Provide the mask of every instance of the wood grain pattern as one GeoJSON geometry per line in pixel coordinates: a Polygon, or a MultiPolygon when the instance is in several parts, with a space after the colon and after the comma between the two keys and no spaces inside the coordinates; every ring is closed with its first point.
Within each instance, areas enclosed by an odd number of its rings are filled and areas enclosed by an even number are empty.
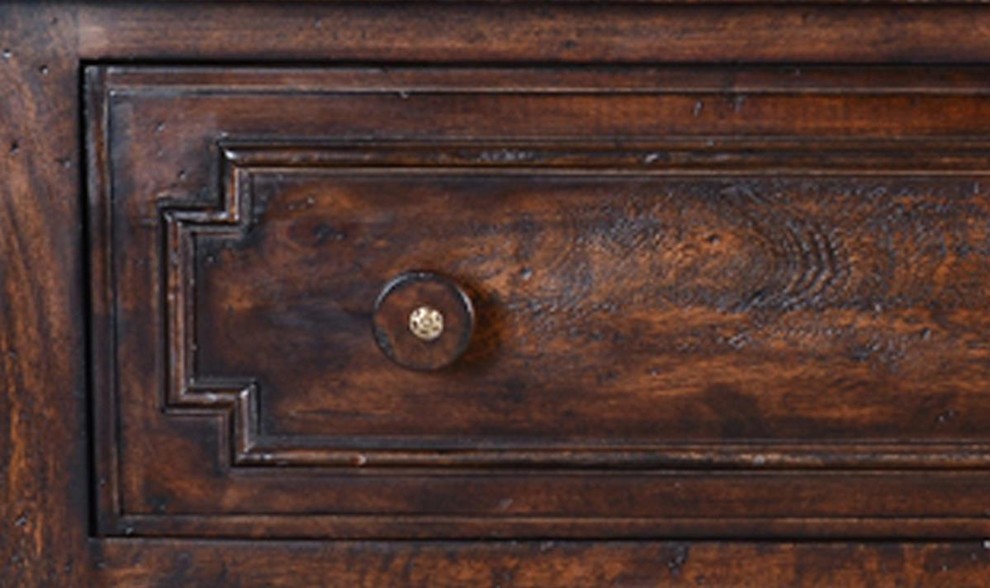
{"type": "MultiPolygon", "coordinates": [[[[976,66],[966,73],[943,64],[990,63],[990,14],[984,2],[845,1],[775,4],[747,0],[602,3],[455,2],[404,3],[298,2],[275,5],[243,2],[57,2],[14,0],[0,6],[0,238],[0,586],[365,585],[654,585],[983,586],[988,569],[983,542],[956,543],[586,542],[272,542],[256,519],[236,522],[227,531],[253,541],[198,541],[210,522],[176,518],[176,532],[190,539],[89,538],[84,356],[85,316],[79,188],[82,182],[78,138],[79,70],[83,63],[147,62],[201,64],[199,86],[235,84],[240,72],[222,71],[234,63],[316,65],[568,63],[581,66],[544,86],[581,85],[582,69],[593,64],[751,63],[786,64],[797,89],[809,78],[838,97],[879,91],[871,80],[882,77],[902,99],[880,108],[844,110],[840,101],[817,100],[814,109],[822,118],[807,130],[829,136],[837,129],[891,138],[890,122],[914,114],[913,132],[928,136],[957,134],[931,149],[938,159],[911,162],[910,171],[973,170],[983,158],[978,151],[959,149],[958,134],[986,135],[985,76],[976,66]],[[817,63],[864,64],[837,76],[805,67],[817,63]],[[975,98],[946,110],[946,86],[975,98]],[[928,71],[882,67],[896,63],[933,63],[928,71]]],[[[896,446],[879,446],[889,467],[966,468],[957,475],[908,474],[850,498],[841,475],[835,485],[791,487],[805,500],[857,511],[892,502],[910,512],[904,493],[919,496],[918,510],[942,516],[978,511],[983,494],[986,448],[971,444],[948,460],[951,449],[931,443],[932,461],[912,449],[902,458],[896,446]]],[[[908,537],[986,537],[979,515],[959,519],[877,519],[842,529],[842,519],[765,520],[770,535],[861,533],[908,537]]],[[[737,108],[763,134],[762,117],[803,120],[782,102],[754,110],[718,88],[768,85],[763,73],[704,81],[700,121],[691,122],[698,101],[685,100],[671,113],[710,131],[737,108]]],[[[865,446],[837,453],[791,446],[787,455],[764,448],[754,455],[777,471],[791,467],[856,467],[855,454],[878,463],[865,446]]],[[[214,427],[189,424],[200,417],[184,416],[188,434],[182,445],[147,449],[190,456],[222,454],[214,427]]],[[[284,539],[318,535],[337,524],[343,535],[395,533],[375,519],[317,519],[300,535],[281,527],[284,539]]],[[[313,71],[289,66],[259,85],[272,94],[340,87],[336,81],[312,83],[313,71]]],[[[888,170],[901,169],[898,158],[835,152],[825,161],[809,156],[806,165],[843,170],[860,157],[888,170]]],[[[724,455],[696,445],[666,464],[736,465],[742,453],[724,455]]],[[[175,194],[211,183],[211,171],[190,164],[184,184],[175,173],[175,194]]],[[[429,538],[439,524],[459,526],[467,537],[483,534],[468,521],[419,521],[407,525],[429,538]]],[[[594,74],[613,87],[635,92],[621,66],[594,74]]],[[[422,491],[409,507],[414,510],[458,497],[422,491]]],[[[687,536],[691,530],[716,536],[726,530],[668,518],[687,536]]],[[[400,96],[412,88],[408,78],[379,86],[400,96]]],[[[737,162],[697,158],[704,169],[731,169],[737,162]]],[[[174,155],[168,143],[151,143],[145,156],[174,155]]],[[[91,242],[98,247],[109,228],[96,218],[91,242]]],[[[197,145],[187,163],[216,162],[197,145]]],[[[98,359],[111,351],[98,334],[91,354],[98,359]]],[[[739,501],[731,478],[720,492],[727,502],[739,501]]],[[[664,501],[667,497],[645,491],[628,501],[664,501]]],[[[93,484],[112,484],[112,470],[98,470],[93,484]]],[[[649,529],[623,523],[628,536],[642,537],[649,529]]],[[[624,128],[632,132],[645,120],[635,111],[624,128]]],[[[89,272],[99,292],[101,266],[97,260],[89,272]]],[[[655,77],[648,86],[678,85],[675,79],[655,77]]],[[[286,125],[288,135],[306,135],[305,126],[286,125]]],[[[99,362],[93,366],[96,383],[107,376],[99,362]]],[[[416,106],[402,124],[427,112],[416,106]]],[[[494,72],[482,72],[477,81],[494,80],[494,72]]],[[[496,505],[506,497],[495,493],[486,498],[496,505]]],[[[772,86],[791,84],[771,74],[772,86]]],[[[959,414],[945,414],[949,427],[959,414]]],[[[727,134],[747,129],[729,125],[727,134]]]]}
{"type": "Polygon", "coordinates": [[[700,62],[845,63],[985,63],[990,47],[990,13],[975,6],[874,6],[866,2],[858,6],[771,5],[749,6],[645,6],[622,2],[553,4],[536,9],[526,2],[490,3],[317,4],[312,2],[241,6],[235,13],[221,4],[184,6],[180,3],[159,4],[91,5],[80,15],[80,54],[87,59],[202,60],[206,54],[215,60],[279,62],[289,60],[403,63],[442,62],[696,63],[700,62]]]}
{"type": "MultiPolygon", "coordinates": [[[[974,316],[986,295],[979,252],[987,219],[978,176],[884,177],[884,169],[869,168],[867,178],[788,169],[787,159],[741,161],[742,174],[679,176],[679,162],[623,169],[606,166],[597,174],[573,156],[568,167],[540,169],[549,157],[540,147],[507,150],[528,155],[526,163],[445,171],[414,167],[353,170],[339,157],[340,168],[284,170],[277,157],[266,165],[280,171],[253,175],[255,229],[242,239],[200,237],[197,356],[206,373],[220,378],[249,373],[268,383],[261,415],[272,430],[284,435],[451,435],[462,449],[484,435],[524,439],[530,446],[548,440],[620,438],[626,445],[658,439],[850,439],[867,431],[870,438],[979,438],[984,420],[979,386],[965,399],[970,382],[981,382],[983,325],[974,316]],[[368,304],[381,284],[404,267],[422,266],[451,273],[480,293],[479,310],[487,316],[487,335],[453,372],[438,378],[414,377],[381,361],[367,337],[368,304]],[[296,351],[290,368],[280,360],[290,348],[296,351]]],[[[640,160],[670,158],[663,145],[641,152],[640,160]]]]}
{"type": "Polygon", "coordinates": [[[543,69],[403,68],[218,69],[116,67],[89,70],[98,120],[91,126],[97,151],[92,211],[112,240],[95,248],[93,266],[114,277],[93,292],[118,368],[99,391],[101,466],[120,478],[105,490],[100,529],[110,535],[322,537],[858,536],[982,535],[986,458],[982,303],[987,272],[983,127],[982,68],[885,68],[869,74],[850,68],[728,68],[543,69]],[[391,277],[414,266],[441,271],[474,292],[480,336],[461,362],[444,373],[417,374],[392,366],[375,347],[370,325],[374,298],[391,277]],[[939,115],[913,116],[920,104],[939,115]]]}
{"type": "Polygon", "coordinates": [[[914,544],[877,543],[852,545],[820,543],[780,544],[743,544],[700,542],[488,542],[480,544],[422,542],[416,543],[307,543],[283,544],[108,540],[100,560],[107,566],[101,577],[116,585],[170,585],[197,584],[244,586],[422,586],[451,587],[468,585],[514,587],[572,586],[576,587],[703,586],[762,588],[768,586],[830,587],[839,586],[917,586],[978,587],[985,584],[990,549],[983,542],[914,544]]]}
{"type": "Polygon", "coordinates": [[[82,247],[76,91],[78,83],[74,47],[76,31],[72,11],[41,5],[0,4],[0,177],[0,441],[0,586],[55,586],[83,582],[88,565],[85,542],[89,523],[85,389],[83,366],[85,327],[83,320],[82,247]]]}

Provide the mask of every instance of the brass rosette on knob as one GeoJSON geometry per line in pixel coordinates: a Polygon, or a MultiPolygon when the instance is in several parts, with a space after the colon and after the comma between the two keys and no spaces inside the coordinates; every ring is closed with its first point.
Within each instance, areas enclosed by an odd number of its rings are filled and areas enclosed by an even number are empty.
{"type": "Polygon", "coordinates": [[[385,285],[375,304],[372,323],[375,341],[386,356],[398,365],[408,369],[424,371],[440,369],[453,363],[466,351],[474,330],[475,314],[472,302],[463,289],[450,279],[436,273],[425,271],[408,271],[394,278],[385,285]]]}

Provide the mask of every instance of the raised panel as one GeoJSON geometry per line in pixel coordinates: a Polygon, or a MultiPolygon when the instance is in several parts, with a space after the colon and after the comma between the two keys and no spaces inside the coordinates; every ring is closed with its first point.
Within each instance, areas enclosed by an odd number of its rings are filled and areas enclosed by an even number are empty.
{"type": "Polygon", "coordinates": [[[988,461],[986,303],[990,257],[983,88],[979,70],[880,70],[867,79],[858,70],[749,68],[590,70],[219,70],[93,67],[89,72],[96,345],[113,359],[97,371],[101,527],[106,533],[323,536],[565,536],[890,534],[882,520],[916,521],[909,532],[980,531],[988,461]],[[394,366],[376,347],[370,324],[375,296],[392,277],[411,268],[443,272],[470,292],[478,312],[477,332],[465,355],[450,368],[425,374],[394,366]]]}

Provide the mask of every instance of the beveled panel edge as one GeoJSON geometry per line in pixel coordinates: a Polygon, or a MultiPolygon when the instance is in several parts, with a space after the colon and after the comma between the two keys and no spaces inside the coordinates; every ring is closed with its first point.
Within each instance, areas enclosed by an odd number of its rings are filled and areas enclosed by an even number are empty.
{"type": "MultiPolygon", "coordinates": [[[[498,521],[479,517],[449,518],[428,517],[421,519],[394,521],[392,516],[319,516],[309,523],[302,517],[283,516],[231,518],[228,525],[225,517],[187,517],[186,523],[172,525],[173,516],[133,515],[105,511],[98,514],[103,535],[151,535],[184,537],[205,536],[246,537],[259,532],[259,523],[264,522],[265,531],[272,527],[272,535],[287,539],[302,537],[327,537],[327,528],[333,533],[359,537],[417,537],[415,529],[422,522],[430,525],[423,536],[475,537],[508,536],[545,536],[549,533],[568,535],[557,526],[561,523],[545,520],[537,524],[509,522],[505,527],[489,530],[498,521]],[[470,531],[458,526],[464,520],[474,525],[470,531]]],[[[913,533],[917,536],[934,537],[985,536],[987,527],[980,519],[939,517],[923,518],[854,518],[827,518],[726,520],[722,523],[712,521],[661,519],[648,521],[646,526],[633,531],[613,530],[612,525],[623,521],[604,519],[585,520],[584,530],[572,532],[575,537],[655,536],[659,533],[688,537],[715,536],[754,536],[752,530],[745,530],[745,520],[761,526],[760,536],[772,537],[812,535],[826,537],[890,537],[913,533]]],[[[93,200],[103,196],[100,173],[92,176],[91,204],[98,213],[99,204],[93,200]]],[[[969,449],[983,453],[985,448],[970,444],[969,449]]],[[[94,136],[99,136],[99,124],[87,125],[95,128],[94,136]]],[[[97,289],[93,293],[97,305],[101,294],[97,289]]],[[[95,259],[99,258],[99,252],[91,249],[90,254],[95,259]]],[[[894,472],[877,472],[886,477],[894,472]]],[[[98,215],[89,221],[98,223],[98,215]]],[[[433,476],[438,472],[422,472],[433,476]]],[[[100,141],[91,137],[94,145],[100,141]]],[[[94,331],[94,340],[100,336],[94,331]]],[[[105,493],[100,491],[101,501],[105,493]]]]}
{"type": "Polygon", "coordinates": [[[308,467],[415,468],[447,470],[463,468],[502,469],[686,469],[821,470],[984,469],[990,467],[990,442],[981,440],[923,443],[865,440],[834,442],[688,442],[614,446],[555,444],[534,447],[509,444],[497,449],[406,448],[390,450],[381,443],[323,448],[291,438],[265,436],[260,430],[256,382],[251,378],[221,381],[193,373],[194,296],[188,273],[195,259],[195,235],[203,233],[237,238],[251,217],[250,175],[273,170],[316,169],[385,174],[392,168],[429,174],[500,170],[529,173],[665,175],[738,173],[771,174],[918,175],[963,173],[982,176],[990,142],[973,142],[953,146],[939,141],[911,146],[925,152],[958,152],[958,158],[924,160],[940,169],[914,169],[895,152],[899,142],[842,141],[838,143],[758,141],[674,141],[620,150],[610,143],[500,145],[384,143],[321,145],[292,144],[268,145],[226,139],[218,143],[222,173],[220,206],[214,209],[162,208],[161,216],[166,235],[162,259],[169,260],[166,285],[169,334],[168,365],[176,366],[163,403],[169,413],[217,411],[230,434],[230,467],[308,467]],[[586,164],[575,167],[575,157],[601,161],[601,168],[586,164]],[[722,169],[711,170],[712,161],[718,161],[722,169]],[[657,157],[676,151],[681,157],[657,157]],[[837,155],[834,166],[827,166],[833,153],[837,155]]]}
{"type": "Polygon", "coordinates": [[[709,95],[875,95],[990,96],[990,65],[873,65],[769,64],[631,65],[617,66],[556,64],[552,65],[408,65],[274,66],[261,67],[242,65],[228,67],[204,66],[186,67],[109,64],[100,66],[105,72],[107,91],[116,96],[147,95],[151,96],[264,94],[269,95],[348,94],[392,93],[407,98],[416,94],[513,94],[522,92],[535,94],[652,95],[704,94],[709,95]]]}
{"type": "Polygon", "coordinates": [[[387,173],[391,169],[429,173],[517,173],[606,176],[615,175],[644,176],[658,175],[709,176],[732,174],[765,176],[786,175],[810,176],[833,175],[880,176],[966,175],[978,176],[990,172],[990,139],[971,138],[917,137],[897,140],[765,137],[759,136],[740,138],[717,136],[687,137],[671,136],[660,140],[614,139],[496,140],[472,141],[454,140],[415,141],[353,140],[338,142],[310,141],[253,141],[249,139],[224,138],[217,143],[224,165],[251,171],[310,169],[387,173]],[[907,148],[916,153],[924,153],[925,157],[904,157],[907,148]]]}
{"type": "Polygon", "coordinates": [[[119,487],[119,468],[116,385],[116,353],[113,326],[115,320],[111,249],[111,163],[109,137],[109,106],[105,67],[88,67],[83,70],[82,96],[84,101],[83,138],[88,172],[84,211],[87,224],[89,275],[83,277],[88,280],[90,312],[89,355],[87,359],[93,437],[91,442],[93,498],[92,517],[93,531],[97,536],[116,532],[123,507],[119,487]]]}
{"type": "Polygon", "coordinates": [[[170,537],[181,538],[302,540],[332,537],[376,540],[407,539],[539,539],[550,537],[560,539],[605,540],[671,538],[684,539],[771,539],[812,537],[819,540],[869,540],[909,537],[913,539],[980,539],[990,536],[990,520],[970,517],[795,517],[790,518],[724,517],[699,518],[542,516],[536,517],[450,516],[424,515],[339,515],[325,514],[281,515],[123,515],[114,534],[132,537],[170,537]]]}

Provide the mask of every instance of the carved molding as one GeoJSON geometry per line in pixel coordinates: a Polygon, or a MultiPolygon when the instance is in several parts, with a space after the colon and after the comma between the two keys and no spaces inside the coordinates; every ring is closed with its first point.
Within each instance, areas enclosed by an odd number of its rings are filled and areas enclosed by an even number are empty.
{"type": "MultiPolygon", "coordinates": [[[[394,168],[432,174],[489,172],[495,167],[502,173],[589,175],[718,175],[724,173],[766,175],[950,175],[967,172],[990,151],[990,146],[979,142],[925,145],[925,150],[952,150],[952,162],[919,171],[913,160],[908,167],[895,150],[897,143],[839,142],[820,144],[760,140],[672,141],[668,143],[626,146],[622,151],[596,144],[399,144],[258,144],[225,140],[220,146],[221,189],[218,206],[197,208],[162,206],[160,212],[164,238],[163,260],[167,260],[163,288],[168,328],[166,365],[174,366],[166,388],[165,407],[173,413],[210,411],[221,415],[230,434],[231,466],[265,466],[481,468],[740,469],[938,469],[981,468],[990,466],[990,444],[953,442],[948,443],[824,442],[669,443],[631,446],[510,447],[496,449],[447,451],[425,447],[395,449],[314,447],[265,436],[259,422],[258,383],[251,378],[221,380],[195,370],[195,316],[193,268],[199,234],[239,240],[253,219],[250,179],[257,170],[330,168],[385,173],[394,168]]],[[[802,274],[815,275],[837,271],[831,261],[809,258],[802,274]]]]}
{"type": "MultiPolygon", "coordinates": [[[[259,430],[258,386],[250,377],[220,380],[194,365],[193,261],[197,234],[239,239],[251,218],[250,193],[234,186],[261,169],[348,168],[387,174],[391,166],[412,166],[426,174],[490,172],[709,176],[736,175],[984,176],[990,146],[965,124],[979,115],[904,123],[916,100],[959,102],[946,113],[982,113],[985,77],[948,68],[802,68],[800,76],[774,68],[737,67],[644,68],[504,68],[494,82],[491,68],[262,68],[93,65],[86,68],[93,417],[95,532],[100,535],[230,538],[436,538],[803,537],[986,536],[987,525],[974,492],[985,485],[990,445],[980,439],[948,442],[682,443],[628,447],[510,447],[488,451],[394,450],[291,446],[259,430]],[[501,144],[491,138],[506,133],[497,119],[466,117],[450,136],[487,137],[477,144],[452,142],[413,120],[402,126],[372,122],[390,136],[420,136],[421,145],[360,141],[364,120],[336,120],[334,129],[303,126],[344,95],[358,105],[368,97],[382,102],[441,94],[453,99],[498,93],[596,97],[668,95],[680,105],[654,126],[642,115],[612,134],[580,129],[573,142],[535,127],[532,135],[558,137],[553,144],[525,140],[501,144]],[[806,106],[797,97],[827,96],[838,110],[818,114],[819,127],[794,130],[792,117],[806,106]],[[710,488],[736,500],[714,517],[690,500],[710,488]],[[729,115],[758,101],[772,102],[769,131],[749,124],[764,117],[729,115]],[[897,112],[877,120],[840,116],[884,101],[897,112]],[[262,95],[277,105],[262,116],[230,105],[262,95]],[[181,132],[171,144],[155,142],[159,117],[181,132]],[[895,141],[866,139],[886,133],[884,122],[907,128],[895,141]],[[646,140],[669,126],[700,136],[646,140]],[[301,466],[291,473],[267,468],[232,473],[229,466],[301,466]],[[836,138],[852,119],[861,123],[855,141],[836,138]],[[527,511],[528,499],[544,494],[571,506],[546,501],[527,511]],[[156,180],[135,190],[136,169],[156,180]],[[114,222],[136,231],[115,242],[114,222]],[[518,468],[524,472],[489,475],[484,468],[518,468]],[[339,132],[352,140],[316,144],[339,132]],[[155,454],[160,445],[195,450],[155,454]],[[392,492],[370,506],[362,497],[392,492]],[[557,475],[567,469],[586,468],[580,475],[557,475]],[[138,273],[116,276],[118,264],[138,273]],[[939,508],[915,506],[931,498],[939,508]],[[192,96],[201,104],[183,111],[192,96]],[[477,485],[464,493],[464,478],[477,485]],[[152,301],[134,298],[155,291],[152,301]]],[[[445,113],[449,104],[437,99],[436,112],[445,113]]],[[[607,119],[608,108],[590,111],[607,119]]],[[[511,137],[531,132],[518,126],[511,137]]]]}

